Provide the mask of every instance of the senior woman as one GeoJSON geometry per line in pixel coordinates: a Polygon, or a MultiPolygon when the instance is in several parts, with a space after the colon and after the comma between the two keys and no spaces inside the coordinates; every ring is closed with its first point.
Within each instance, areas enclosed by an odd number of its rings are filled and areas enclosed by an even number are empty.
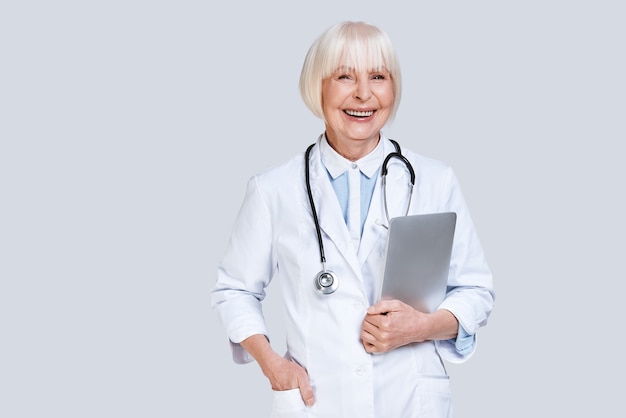
{"type": "Polygon", "coordinates": [[[401,84],[399,64],[388,35],[376,27],[362,22],[342,22],[326,30],[310,47],[301,71],[300,88],[304,103],[325,123],[325,130],[308,149],[283,164],[256,175],[250,181],[225,254],[219,266],[212,299],[230,341],[235,362],[241,363],[256,360],[274,392],[272,417],[448,417],[452,415],[450,387],[443,360],[455,363],[466,361],[475,351],[477,329],[486,324],[494,302],[491,273],[452,169],[441,162],[402,149],[403,156],[414,166],[416,182],[411,196],[405,168],[399,163],[390,163],[386,197],[392,216],[404,215],[401,210],[410,199],[410,214],[456,212],[457,218],[446,297],[434,312],[420,312],[397,300],[377,300],[388,232],[380,223],[385,217],[380,169],[386,156],[398,149],[381,131],[394,116],[400,100],[401,84]],[[282,289],[286,322],[287,354],[281,355],[271,347],[261,305],[271,280],[278,280],[282,289]],[[328,292],[314,281],[321,268],[327,279],[341,281],[328,292]]]}

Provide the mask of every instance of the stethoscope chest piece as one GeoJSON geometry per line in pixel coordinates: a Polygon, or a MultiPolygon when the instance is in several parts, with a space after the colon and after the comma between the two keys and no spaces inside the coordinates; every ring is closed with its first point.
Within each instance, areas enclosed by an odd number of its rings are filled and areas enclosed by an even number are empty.
{"type": "Polygon", "coordinates": [[[335,273],[329,270],[325,270],[318,273],[315,278],[315,286],[318,292],[325,295],[332,294],[337,290],[338,286],[338,279],[335,273]]]}

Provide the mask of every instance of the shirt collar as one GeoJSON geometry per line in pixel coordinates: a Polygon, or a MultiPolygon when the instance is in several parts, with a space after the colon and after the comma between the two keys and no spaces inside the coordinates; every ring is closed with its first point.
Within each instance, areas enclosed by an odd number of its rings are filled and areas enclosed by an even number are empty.
{"type": "Polygon", "coordinates": [[[369,178],[375,175],[382,163],[383,157],[383,142],[384,138],[381,133],[379,142],[374,150],[360,159],[354,162],[350,161],[339,154],[328,144],[326,136],[324,134],[320,143],[321,160],[324,165],[333,179],[335,179],[341,175],[355,164],[363,174],[369,178]]]}

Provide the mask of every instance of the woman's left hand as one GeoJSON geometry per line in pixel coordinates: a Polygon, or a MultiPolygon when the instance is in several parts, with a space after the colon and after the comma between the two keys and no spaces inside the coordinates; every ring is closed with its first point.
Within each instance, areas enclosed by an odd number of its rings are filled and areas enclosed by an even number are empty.
{"type": "Polygon", "coordinates": [[[369,308],[362,324],[361,339],[365,350],[369,353],[384,353],[413,342],[420,342],[428,340],[455,338],[458,330],[458,322],[456,318],[449,310],[439,310],[431,314],[421,312],[398,300],[382,300],[369,308]]]}
{"type": "Polygon", "coordinates": [[[370,353],[382,353],[410,343],[424,341],[430,326],[429,315],[418,311],[406,304],[398,300],[383,300],[368,308],[362,326],[361,339],[366,351],[370,353]]]}

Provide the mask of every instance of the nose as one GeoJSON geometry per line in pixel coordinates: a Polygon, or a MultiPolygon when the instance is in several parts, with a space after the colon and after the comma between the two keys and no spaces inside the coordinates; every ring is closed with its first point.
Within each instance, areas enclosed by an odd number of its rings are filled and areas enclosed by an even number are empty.
{"type": "Polygon", "coordinates": [[[357,98],[361,100],[362,101],[366,101],[372,96],[369,80],[365,79],[367,80],[359,80],[356,85],[355,96],[357,98]]]}

